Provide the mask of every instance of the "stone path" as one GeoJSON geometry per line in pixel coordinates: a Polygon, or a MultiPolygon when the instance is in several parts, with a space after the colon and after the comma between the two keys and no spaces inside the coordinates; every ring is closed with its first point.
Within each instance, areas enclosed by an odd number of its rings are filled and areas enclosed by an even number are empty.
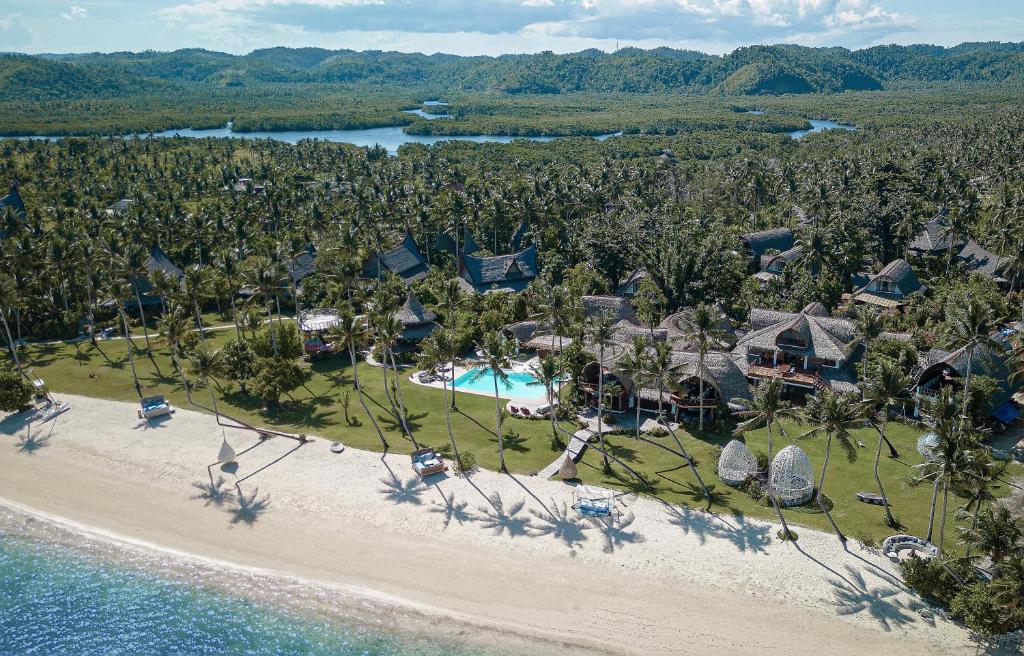
{"type": "Polygon", "coordinates": [[[597,435],[597,433],[588,429],[581,429],[574,434],[565,451],[558,456],[552,463],[537,473],[537,476],[545,479],[549,478],[557,473],[561,467],[566,455],[570,456],[574,462],[579,460],[586,448],[587,442],[597,435]]]}

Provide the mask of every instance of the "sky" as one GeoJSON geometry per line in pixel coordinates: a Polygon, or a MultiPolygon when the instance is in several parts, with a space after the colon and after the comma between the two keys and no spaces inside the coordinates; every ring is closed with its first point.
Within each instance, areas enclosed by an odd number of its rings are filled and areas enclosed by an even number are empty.
{"type": "Polygon", "coordinates": [[[608,51],[627,46],[646,48],[665,46],[722,54],[744,45],[778,43],[858,48],[881,44],[927,43],[950,46],[965,41],[1024,41],[1024,0],[237,0],[0,0],[0,50],[25,53],[164,50],[193,47],[236,53],[274,46],[341,48],[469,55],[538,52],[569,52],[592,48],[608,51]]]}

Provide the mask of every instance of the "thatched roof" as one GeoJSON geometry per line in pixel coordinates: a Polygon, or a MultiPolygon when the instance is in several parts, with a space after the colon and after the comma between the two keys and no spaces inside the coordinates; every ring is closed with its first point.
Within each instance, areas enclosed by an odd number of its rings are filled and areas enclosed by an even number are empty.
{"type": "Polygon", "coordinates": [[[0,214],[7,208],[9,208],[20,214],[24,214],[26,211],[24,203],[20,195],[17,185],[12,185],[8,194],[0,198],[0,214]]]}
{"type": "Polygon", "coordinates": [[[314,271],[314,265],[316,250],[312,245],[309,245],[293,258],[285,261],[285,266],[291,278],[298,282],[312,274],[314,271]]]}
{"type": "Polygon", "coordinates": [[[517,340],[521,345],[530,340],[536,332],[539,326],[538,322],[531,320],[508,324],[501,330],[506,334],[517,340]]]}
{"type": "Polygon", "coordinates": [[[610,317],[613,323],[624,320],[636,323],[636,313],[632,305],[627,299],[617,296],[593,295],[582,296],[582,306],[584,319],[593,319],[603,315],[610,317]]]}
{"type": "Polygon", "coordinates": [[[957,257],[969,272],[977,272],[1000,281],[1004,280],[1001,274],[1005,259],[989,251],[972,239],[966,244],[957,257]]]}
{"type": "Polygon", "coordinates": [[[759,309],[754,309],[751,313],[751,331],[737,342],[737,348],[767,351],[783,350],[815,358],[844,362],[850,355],[856,346],[856,327],[852,321],[806,313],[790,313],[759,309]],[[807,347],[802,348],[789,342],[780,346],[780,337],[795,336],[800,337],[807,347]]]}
{"type": "Polygon", "coordinates": [[[772,249],[780,251],[785,251],[794,247],[795,240],[792,229],[781,227],[741,235],[741,240],[756,262],[760,262],[762,255],[768,250],[772,249]]]}
{"type": "MultiPolygon", "coordinates": [[[[691,329],[693,308],[686,308],[669,316],[660,323],[658,327],[667,330],[669,340],[673,342],[675,348],[682,350],[691,350],[691,345],[685,337],[691,329]]],[[[734,345],[737,339],[736,330],[720,305],[712,309],[717,319],[716,325],[718,329],[724,336],[718,345],[722,348],[728,348],[734,345]]]]}
{"type": "Polygon", "coordinates": [[[437,319],[436,313],[424,307],[410,288],[405,303],[393,314],[394,318],[401,322],[407,328],[418,326],[433,322],[437,319]]]}
{"type": "Polygon", "coordinates": [[[159,246],[153,246],[150,252],[150,256],[145,263],[146,270],[151,274],[158,270],[162,271],[166,275],[175,279],[181,279],[184,275],[183,271],[173,263],[159,246]]]}
{"type": "MultiPolygon", "coordinates": [[[[872,283],[882,280],[889,280],[905,295],[926,289],[920,282],[910,264],[907,260],[901,258],[892,261],[883,268],[880,272],[869,277],[868,282],[854,293],[864,293],[872,283]]],[[[880,292],[875,291],[871,293],[879,294],[880,292]]]]}
{"type": "Polygon", "coordinates": [[[537,275],[538,271],[536,246],[534,245],[519,252],[507,255],[480,257],[466,254],[463,259],[464,267],[463,277],[470,282],[476,291],[483,293],[489,291],[523,291],[537,275]]]}
{"type": "Polygon", "coordinates": [[[399,276],[407,283],[423,279],[427,275],[428,264],[419,249],[410,232],[406,231],[400,244],[393,249],[379,253],[372,254],[364,264],[361,276],[368,279],[380,278],[387,270],[399,276]]]}
{"type": "Polygon", "coordinates": [[[952,248],[960,248],[963,243],[954,243],[953,235],[949,233],[943,220],[946,212],[940,212],[937,216],[925,223],[920,231],[908,245],[908,249],[920,255],[934,254],[944,252],[952,248]]]}
{"type": "Polygon", "coordinates": [[[753,397],[745,374],[739,367],[731,354],[714,351],[706,354],[704,360],[704,369],[700,369],[699,355],[695,353],[674,351],[672,355],[672,362],[676,372],[675,376],[679,382],[692,378],[701,377],[708,383],[715,387],[724,401],[728,401],[735,398],[749,399],[753,397]]]}
{"type": "Polygon", "coordinates": [[[761,255],[759,261],[761,270],[766,271],[772,268],[775,270],[780,270],[787,264],[798,261],[803,255],[803,249],[797,245],[782,252],[771,255],[765,254],[761,255]]]}

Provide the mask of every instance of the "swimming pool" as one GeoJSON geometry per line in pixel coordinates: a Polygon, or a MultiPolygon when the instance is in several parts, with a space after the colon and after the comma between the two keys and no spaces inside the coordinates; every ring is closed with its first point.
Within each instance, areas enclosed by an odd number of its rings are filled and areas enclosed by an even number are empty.
{"type": "MultiPolygon", "coordinates": [[[[532,385],[536,380],[531,374],[523,372],[508,372],[508,381],[507,385],[499,381],[498,388],[500,397],[536,401],[546,401],[546,390],[544,385],[532,385]]],[[[474,368],[458,377],[453,384],[456,390],[494,395],[494,378],[490,369],[483,369],[484,373],[474,380],[474,376],[482,369],[474,368]]]]}

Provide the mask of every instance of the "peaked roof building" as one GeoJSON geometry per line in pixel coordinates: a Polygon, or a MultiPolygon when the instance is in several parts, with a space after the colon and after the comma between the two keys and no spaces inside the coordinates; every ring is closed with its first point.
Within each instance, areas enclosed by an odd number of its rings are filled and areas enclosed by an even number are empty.
{"type": "Polygon", "coordinates": [[[898,259],[891,262],[876,274],[866,276],[866,280],[853,294],[853,298],[856,302],[870,304],[885,308],[901,307],[907,296],[916,292],[923,292],[927,289],[919,280],[909,262],[903,259],[898,259]]]}
{"type": "Polygon", "coordinates": [[[406,284],[425,278],[429,267],[410,232],[406,231],[400,244],[396,247],[387,251],[371,254],[363,265],[361,276],[365,279],[378,279],[390,272],[402,278],[406,284]]]}
{"type": "Polygon", "coordinates": [[[970,239],[957,256],[958,261],[970,272],[976,272],[992,278],[1002,286],[1009,282],[1003,275],[1003,267],[1006,263],[1006,259],[995,254],[982,247],[976,240],[970,239]]]}
{"type": "Polygon", "coordinates": [[[760,263],[762,255],[769,250],[786,251],[794,247],[795,239],[792,229],[783,227],[744,234],[740,238],[749,257],[756,263],[760,263]]]}
{"type": "Polygon", "coordinates": [[[0,214],[8,207],[19,214],[24,214],[26,210],[23,200],[20,195],[17,184],[11,186],[8,194],[0,198],[0,214]]]}
{"type": "Polygon", "coordinates": [[[399,337],[401,341],[407,344],[414,344],[429,336],[437,326],[435,322],[437,318],[436,313],[424,307],[410,288],[405,303],[393,315],[403,326],[403,330],[399,337]]]}
{"type": "Polygon", "coordinates": [[[513,254],[481,257],[468,254],[464,254],[462,277],[468,287],[479,293],[512,291],[517,292],[523,291],[538,274],[537,249],[534,244],[527,248],[513,254]]]}
{"type": "Polygon", "coordinates": [[[944,253],[951,249],[959,248],[964,244],[955,242],[953,236],[948,230],[944,221],[945,212],[941,212],[924,224],[921,230],[908,245],[908,250],[912,255],[920,257],[930,255],[936,255],[944,253]]]}

